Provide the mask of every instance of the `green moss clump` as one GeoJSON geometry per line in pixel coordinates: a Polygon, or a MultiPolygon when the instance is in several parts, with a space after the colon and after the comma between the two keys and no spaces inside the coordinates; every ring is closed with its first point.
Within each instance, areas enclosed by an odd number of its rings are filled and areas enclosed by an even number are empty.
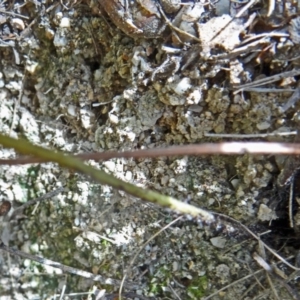
{"type": "Polygon", "coordinates": [[[208,284],[208,279],[206,276],[202,276],[192,280],[191,284],[188,286],[187,291],[188,295],[192,298],[190,299],[199,299],[204,296],[205,296],[207,290],[208,284]]]}

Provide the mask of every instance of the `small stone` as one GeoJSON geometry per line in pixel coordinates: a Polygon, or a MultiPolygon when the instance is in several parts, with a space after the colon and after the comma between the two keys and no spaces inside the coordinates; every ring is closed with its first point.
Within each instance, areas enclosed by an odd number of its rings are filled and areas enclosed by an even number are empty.
{"type": "Polygon", "coordinates": [[[115,163],[111,161],[107,161],[103,163],[105,166],[110,172],[114,172],[116,167],[115,163]]]}
{"type": "Polygon", "coordinates": [[[240,183],[240,179],[234,178],[236,179],[232,179],[231,182],[231,183],[235,190],[237,190],[238,186],[239,188],[240,183]]]}
{"type": "Polygon", "coordinates": [[[132,172],[130,171],[126,171],[125,176],[126,181],[130,182],[132,180],[133,176],[132,172]]]}
{"type": "Polygon", "coordinates": [[[211,238],[210,240],[213,246],[214,246],[218,248],[223,249],[225,247],[226,239],[221,237],[213,237],[215,238],[211,238]]]}
{"type": "Polygon", "coordinates": [[[112,122],[110,123],[117,124],[119,123],[119,119],[116,115],[112,114],[109,115],[109,120],[112,122]]]}
{"type": "Polygon", "coordinates": [[[56,48],[57,47],[65,47],[68,43],[68,41],[66,37],[61,35],[57,33],[56,32],[53,42],[56,48]]]}
{"type": "Polygon", "coordinates": [[[183,78],[178,82],[172,86],[172,88],[177,95],[183,95],[186,91],[192,87],[190,78],[184,77],[186,78],[183,78]]]}
{"type": "Polygon", "coordinates": [[[34,75],[36,73],[38,65],[40,65],[36,62],[32,61],[29,63],[27,63],[26,67],[26,71],[27,71],[32,75],[34,75]]]}
{"type": "Polygon", "coordinates": [[[270,209],[267,205],[263,204],[261,204],[259,208],[258,215],[258,219],[262,221],[270,221],[277,218],[275,214],[272,209],[270,209]]]}
{"type": "Polygon", "coordinates": [[[196,113],[200,113],[203,109],[203,107],[198,105],[190,105],[188,108],[188,110],[196,113]]]}
{"type": "Polygon", "coordinates": [[[162,6],[165,12],[169,14],[177,12],[180,8],[181,0],[160,0],[162,6]]]}
{"type": "Polygon", "coordinates": [[[14,28],[15,28],[22,31],[23,30],[25,29],[25,25],[22,19],[18,18],[13,18],[11,21],[12,24],[14,28]]]}
{"type": "Polygon", "coordinates": [[[76,108],[77,107],[73,105],[69,105],[67,109],[68,114],[71,116],[76,117],[77,115],[76,108]]]}
{"type": "Polygon", "coordinates": [[[258,130],[265,130],[267,129],[272,125],[268,122],[264,122],[266,121],[260,123],[259,122],[256,126],[258,130]]]}
{"type": "Polygon", "coordinates": [[[172,265],[173,272],[176,272],[178,270],[179,266],[178,262],[176,261],[174,261],[172,265]]]}
{"type": "Polygon", "coordinates": [[[70,19],[66,17],[63,17],[60,22],[59,26],[62,28],[70,28],[70,19]]]}

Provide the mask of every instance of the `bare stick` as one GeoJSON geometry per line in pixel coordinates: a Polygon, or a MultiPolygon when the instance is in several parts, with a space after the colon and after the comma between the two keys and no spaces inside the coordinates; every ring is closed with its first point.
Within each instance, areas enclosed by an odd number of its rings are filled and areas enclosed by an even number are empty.
{"type": "Polygon", "coordinates": [[[28,21],[29,17],[16,13],[7,11],[7,10],[0,9],[0,13],[2,13],[14,16],[15,17],[19,17],[25,19],[27,19],[28,21]]]}
{"type": "Polygon", "coordinates": [[[282,108],[282,111],[285,112],[287,110],[297,102],[295,101],[299,101],[300,99],[300,87],[298,87],[294,92],[291,97],[290,97],[282,108]]]}
{"type": "Polygon", "coordinates": [[[246,226],[241,223],[238,221],[226,215],[221,214],[217,213],[213,213],[213,215],[218,216],[222,219],[227,220],[232,223],[235,224],[247,232],[259,242],[271,253],[275,256],[282,262],[291,268],[298,271],[300,270],[300,268],[295,266],[291,264],[285,259],[281,256],[274,250],[266,244],[265,243],[261,241],[260,237],[257,235],[246,226]]]}
{"type": "Polygon", "coordinates": [[[22,213],[24,209],[41,201],[53,198],[53,197],[62,192],[66,190],[65,189],[64,187],[61,187],[53,191],[47,193],[33,200],[31,200],[27,202],[13,211],[12,216],[11,214],[10,219],[14,218],[16,215],[22,213]]]}
{"type": "Polygon", "coordinates": [[[172,24],[167,17],[164,12],[160,5],[161,4],[158,4],[158,8],[161,14],[165,20],[165,21],[170,28],[171,28],[175,31],[181,34],[191,38],[192,39],[200,43],[201,43],[201,39],[198,38],[193,35],[189,34],[189,33],[184,31],[177,27],[172,24]]]}
{"type": "MultiPolygon", "coordinates": [[[[216,291],[208,296],[202,299],[204,300],[208,300],[217,295],[222,291],[223,291],[229,288],[230,287],[234,286],[236,284],[246,280],[247,279],[255,276],[263,272],[264,270],[262,269],[252,272],[252,273],[229,284],[216,291]]],[[[261,285],[261,284],[258,280],[258,284],[261,285]]],[[[289,259],[293,258],[294,257],[289,257],[289,259]]],[[[273,266],[273,265],[277,265],[273,263],[272,268],[273,266]]],[[[276,263],[278,264],[280,262],[276,263]]],[[[293,278],[295,277],[290,277],[293,278]]],[[[245,296],[245,293],[244,294],[245,296]]]]}
{"type": "Polygon", "coordinates": [[[236,87],[234,88],[239,89],[233,93],[235,94],[240,92],[244,90],[244,88],[262,86],[260,85],[270,84],[270,83],[278,81],[285,78],[296,76],[300,74],[300,70],[298,69],[297,71],[297,69],[292,71],[282,72],[282,73],[267,77],[242,85],[236,87]]]}
{"type": "Polygon", "coordinates": [[[293,212],[293,200],[294,196],[293,192],[294,188],[294,180],[291,180],[290,186],[289,199],[289,215],[290,227],[293,228],[294,228],[293,215],[292,210],[293,212]]]}
{"type": "Polygon", "coordinates": [[[260,93],[275,93],[290,92],[294,92],[295,90],[296,89],[286,88],[279,89],[275,88],[261,88],[252,87],[248,88],[244,88],[243,91],[246,91],[260,93]]]}
{"type": "MultiPolygon", "coordinates": [[[[229,155],[236,154],[240,155],[245,154],[251,154],[255,155],[268,154],[279,155],[277,154],[290,155],[300,155],[300,144],[296,143],[261,142],[223,142],[221,143],[208,143],[180,146],[176,146],[165,148],[161,148],[127,151],[110,151],[98,153],[84,153],[76,155],[75,157],[85,160],[91,160],[102,161],[114,158],[155,158],[155,157],[188,155],[192,156],[209,155],[229,155]]],[[[52,160],[38,157],[19,157],[21,158],[9,159],[0,159],[0,165],[17,165],[24,164],[41,163],[50,161],[52,160]]]]}
{"type": "Polygon", "coordinates": [[[275,9],[275,0],[269,0],[269,4],[268,8],[267,17],[270,17],[274,11],[275,9]]]}
{"type": "Polygon", "coordinates": [[[135,255],[132,260],[131,260],[129,265],[125,271],[122,280],[119,290],[119,299],[121,299],[122,289],[128,273],[130,268],[132,267],[136,259],[140,253],[148,243],[152,240],[162,232],[181,219],[184,216],[180,216],[165,226],[148,239],[140,248],[135,255]]]}
{"type": "Polygon", "coordinates": [[[19,99],[15,100],[13,112],[11,126],[10,125],[9,135],[11,135],[12,130],[13,130],[16,117],[16,114],[21,102],[21,99],[23,95],[24,91],[24,87],[25,79],[27,74],[26,71],[28,64],[29,58],[30,60],[31,50],[29,50],[28,56],[25,62],[25,66],[23,76],[22,74],[21,86],[19,92],[18,98],[19,99]]]}
{"type": "Polygon", "coordinates": [[[234,17],[225,24],[225,26],[216,33],[211,40],[211,41],[215,39],[223,30],[232,23],[234,19],[241,17],[251,6],[255,4],[257,0],[252,0],[248,2],[234,17]]]}
{"type": "Polygon", "coordinates": [[[220,289],[219,289],[215,292],[204,298],[202,299],[204,300],[208,300],[215,296],[216,295],[217,295],[222,291],[223,291],[236,284],[254,276],[260,273],[262,273],[263,270],[259,270],[255,272],[245,276],[245,277],[239,279],[225,286],[220,289]]]}
{"type": "MultiPolygon", "coordinates": [[[[116,279],[108,278],[104,278],[103,276],[99,275],[95,275],[89,272],[85,271],[75,268],[64,265],[58,262],[53,261],[45,258],[29,254],[25,252],[19,250],[13,249],[7,246],[1,241],[0,244],[0,249],[1,249],[11,254],[15,255],[32,260],[45,265],[60,269],[64,272],[67,272],[73,274],[90,279],[94,281],[100,282],[102,284],[106,284],[116,286],[120,285],[121,281],[116,279]]],[[[136,289],[140,287],[140,286],[134,283],[125,282],[124,286],[129,289],[136,289]]]]}
{"type": "Polygon", "coordinates": [[[263,138],[277,136],[284,136],[297,135],[297,131],[293,131],[291,132],[275,132],[271,133],[255,134],[224,134],[210,133],[206,133],[203,135],[207,137],[224,138],[245,139],[248,138],[263,138]]]}
{"type": "Polygon", "coordinates": [[[270,265],[261,257],[256,253],[254,253],[253,257],[257,262],[257,263],[268,273],[266,274],[271,276],[267,278],[270,284],[271,288],[273,292],[276,297],[276,299],[280,299],[278,295],[277,294],[276,290],[274,287],[270,277],[271,277],[277,280],[290,294],[293,298],[294,300],[298,300],[300,299],[298,294],[296,290],[292,289],[291,286],[286,283],[283,278],[282,278],[277,274],[274,271],[273,267],[270,265]]]}

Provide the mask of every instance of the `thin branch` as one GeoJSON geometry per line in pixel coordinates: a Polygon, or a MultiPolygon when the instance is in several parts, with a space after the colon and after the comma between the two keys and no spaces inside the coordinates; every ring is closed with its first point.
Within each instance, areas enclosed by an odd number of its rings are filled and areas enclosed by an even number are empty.
{"type": "Polygon", "coordinates": [[[291,264],[285,259],[281,256],[274,250],[266,244],[265,243],[261,241],[260,237],[257,235],[246,226],[238,221],[226,215],[221,214],[217,213],[212,213],[216,216],[218,216],[222,219],[229,221],[234,224],[235,224],[241,228],[246,232],[247,232],[255,239],[263,245],[264,247],[265,248],[282,262],[286,265],[295,270],[299,271],[300,269],[300,268],[295,266],[291,264]]]}
{"type": "Polygon", "coordinates": [[[294,228],[293,215],[293,206],[294,192],[293,194],[294,188],[294,180],[291,180],[290,186],[289,199],[288,212],[289,210],[289,217],[290,227],[293,228],[294,228]]]}
{"type": "Polygon", "coordinates": [[[24,72],[22,76],[21,82],[21,86],[19,90],[18,98],[14,103],[14,107],[13,112],[12,119],[9,132],[9,135],[11,135],[11,133],[14,127],[16,118],[17,110],[19,109],[22,97],[23,97],[25,80],[27,73],[26,71],[28,66],[28,62],[30,59],[31,51],[30,49],[27,58],[25,62],[24,72]]]}
{"type": "Polygon", "coordinates": [[[300,70],[298,69],[296,69],[292,71],[282,72],[282,73],[267,77],[260,79],[254,81],[243,85],[238,86],[234,87],[238,90],[233,92],[236,94],[244,90],[244,88],[255,87],[256,87],[268,84],[281,80],[285,78],[296,76],[300,74],[300,70]]]}
{"type": "Polygon", "coordinates": [[[14,218],[16,215],[22,213],[24,209],[39,202],[53,198],[53,197],[62,192],[66,190],[65,189],[64,187],[61,187],[53,191],[47,193],[35,199],[29,201],[24,204],[13,211],[12,216],[11,214],[10,219],[14,218]]]}
{"type": "Polygon", "coordinates": [[[212,213],[203,209],[187,204],[176,199],[151,190],[144,189],[116,178],[111,175],[87,165],[79,159],[73,156],[51,150],[36,146],[25,140],[19,139],[19,140],[8,137],[4,135],[0,134],[0,143],[6,147],[13,148],[17,151],[23,154],[37,156],[47,161],[53,161],[59,164],[63,167],[66,167],[87,175],[99,182],[99,183],[108,185],[116,189],[121,190],[131,195],[152,203],[174,210],[183,214],[187,214],[196,217],[200,217],[203,222],[211,223],[215,221],[215,218],[212,213]]]}
{"type": "Polygon", "coordinates": [[[288,291],[293,298],[295,300],[299,300],[300,298],[298,294],[298,292],[285,282],[285,280],[275,273],[272,266],[268,264],[265,260],[256,253],[254,253],[253,257],[257,262],[267,273],[268,282],[269,282],[271,289],[276,299],[280,299],[275,288],[271,279],[271,277],[277,280],[280,284],[282,286],[288,291]]]}
{"type": "Polygon", "coordinates": [[[286,111],[298,101],[300,100],[300,87],[298,87],[294,92],[291,97],[290,97],[282,108],[282,112],[285,112],[286,111]]]}
{"type": "Polygon", "coordinates": [[[16,13],[1,9],[0,8],[0,13],[2,13],[14,16],[15,17],[19,17],[25,19],[27,19],[28,21],[29,17],[16,13]]]}
{"type": "Polygon", "coordinates": [[[247,88],[243,88],[243,92],[248,91],[248,92],[263,93],[275,93],[290,92],[294,92],[295,90],[296,89],[288,88],[280,88],[282,89],[274,88],[264,88],[251,87],[247,88]]]}
{"type": "MultiPolygon", "coordinates": [[[[246,153],[256,155],[267,154],[276,155],[280,154],[287,155],[300,155],[300,144],[294,143],[262,142],[223,142],[221,143],[208,143],[161,148],[139,150],[127,151],[110,151],[98,153],[82,153],[71,157],[83,160],[94,160],[98,161],[103,160],[108,160],[114,158],[153,158],[167,156],[169,157],[174,156],[188,155],[192,156],[207,155],[229,155],[236,154],[241,155],[246,153]]],[[[56,161],[50,154],[51,151],[49,149],[49,155],[36,157],[21,157],[13,159],[0,159],[0,165],[16,165],[25,164],[42,163],[52,161],[56,161]]],[[[4,136],[0,134],[0,145],[4,136]]],[[[27,155],[34,154],[27,151],[27,155]]],[[[15,147],[10,144],[6,147],[15,147]]],[[[21,150],[23,141],[19,147],[21,150]]],[[[63,165],[64,159],[61,159],[63,165]]],[[[17,151],[21,152],[23,151],[19,150],[17,151]]]]}
{"type": "Polygon", "coordinates": [[[256,0],[250,0],[238,13],[223,26],[212,38],[211,41],[213,40],[224,30],[236,19],[240,17],[253,5],[258,1],[256,0]]]}
{"type": "Polygon", "coordinates": [[[132,267],[136,259],[140,253],[146,246],[148,244],[156,237],[162,232],[164,231],[182,218],[182,216],[180,216],[162,228],[147,240],[140,248],[136,253],[133,258],[130,262],[124,273],[121,284],[119,290],[119,299],[121,299],[122,289],[128,273],[129,273],[130,268],[132,267]]]}
{"type": "Polygon", "coordinates": [[[226,290],[227,289],[232,286],[236,285],[238,283],[245,281],[245,280],[254,276],[260,273],[262,273],[263,270],[262,269],[257,271],[239,279],[225,286],[220,289],[219,289],[215,292],[204,298],[202,299],[204,300],[208,300],[217,295],[222,291],[226,290]]]}
{"type": "MultiPolygon", "coordinates": [[[[95,275],[92,273],[75,268],[64,265],[58,262],[53,261],[45,258],[29,254],[25,252],[19,250],[13,249],[7,246],[1,241],[0,244],[0,249],[1,249],[11,254],[15,255],[35,261],[42,264],[61,269],[63,272],[67,272],[73,274],[93,280],[101,283],[115,286],[119,286],[121,282],[120,280],[109,278],[104,278],[103,276],[99,275],[95,275]]],[[[141,287],[138,284],[126,282],[124,286],[129,289],[136,289],[141,287]]]]}
{"type": "Polygon", "coordinates": [[[225,138],[245,139],[248,138],[264,138],[276,136],[284,136],[297,135],[297,131],[292,131],[290,132],[274,132],[270,133],[254,134],[225,134],[209,133],[205,133],[204,136],[206,137],[225,138]]]}
{"type": "Polygon", "coordinates": [[[200,39],[193,35],[173,25],[169,20],[165,14],[163,10],[160,5],[159,3],[158,6],[159,11],[163,17],[168,26],[171,28],[175,31],[192,39],[200,43],[202,42],[201,39],[200,39]]]}
{"type": "MultiPolygon", "coordinates": [[[[258,270],[249,274],[244,277],[237,280],[219,289],[213,293],[206,297],[201,300],[208,300],[217,295],[221,293],[220,292],[225,290],[243,281],[244,281],[249,278],[254,277],[259,274],[260,274],[265,270],[261,269],[259,270],[258,270]]],[[[272,265],[272,267],[277,265],[279,262],[277,263],[272,265]]],[[[290,259],[294,257],[292,257],[287,258],[290,259]]],[[[261,285],[261,284],[259,281],[258,283],[261,285]]],[[[246,293],[242,294],[245,295],[246,295],[246,293]]],[[[294,278],[296,277],[292,277],[290,278],[294,278]]]]}

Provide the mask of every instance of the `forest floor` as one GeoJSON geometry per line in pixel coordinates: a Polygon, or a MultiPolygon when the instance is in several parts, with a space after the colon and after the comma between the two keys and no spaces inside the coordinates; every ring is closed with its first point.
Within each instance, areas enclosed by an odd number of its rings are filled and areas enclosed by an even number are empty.
{"type": "MultiPolygon", "coordinates": [[[[284,9],[281,2],[261,1],[242,12],[247,3],[222,1],[207,4],[197,1],[182,1],[181,5],[167,6],[168,1],[31,1],[0,1],[0,131],[13,137],[22,137],[37,145],[73,154],[116,150],[149,149],[206,142],[235,141],[263,141],[294,142],[300,119],[299,106],[300,19],[297,15],[297,3],[286,1],[284,9]]],[[[117,299],[122,277],[127,274],[121,299],[299,299],[299,235],[300,217],[297,185],[299,164],[297,160],[279,156],[246,154],[238,156],[189,156],[136,159],[118,158],[103,162],[88,161],[90,165],[114,175],[120,179],[215,212],[236,220],[220,218],[218,223],[204,224],[191,218],[179,217],[175,213],[95,182],[88,177],[60,167],[54,163],[19,165],[0,165],[0,189],[1,239],[5,246],[57,262],[62,268],[54,268],[6,251],[0,251],[0,299],[117,299]],[[45,199],[28,206],[20,213],[12,215],[17,208],[43,195],[45,199]],[[264,247],[264,242],[296,268],[291,268],[264,247]],[[99,280],[84,277],[84,271],[101,276],[99,280]],[[62,271],[63,265],[74,268],[76,275],[62,271]],[[249,234],[245,228],[262,237],[259,241],[249,234]]],[[[2,148],[0,152],[0,159],[19,157],[14,150],[2,148]]]]}

